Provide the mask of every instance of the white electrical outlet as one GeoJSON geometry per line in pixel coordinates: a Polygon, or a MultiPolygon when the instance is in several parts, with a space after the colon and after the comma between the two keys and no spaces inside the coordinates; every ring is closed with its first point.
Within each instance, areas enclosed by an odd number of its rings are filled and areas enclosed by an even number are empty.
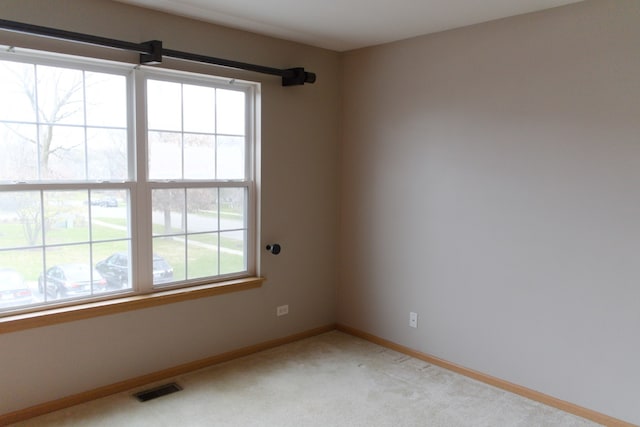
{"type": "Polygon", "coordinates": [[[289,306],[287,305],[277,306],[277,316],[280,316],[287,315],[289,311],[289,306]]]}
{"type": "Polygon", "coordinates": [[[415,328],[419,327],[418,326],[418,314],[414,312],[410,312],[409,319],[409,326],[415,328]]]}

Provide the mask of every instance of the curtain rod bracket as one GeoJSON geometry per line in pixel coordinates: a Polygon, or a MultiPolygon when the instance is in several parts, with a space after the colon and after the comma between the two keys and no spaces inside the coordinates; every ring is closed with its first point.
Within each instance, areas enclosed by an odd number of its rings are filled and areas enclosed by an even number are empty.
{"type": "Polygon", "coordinates": [[[147,42],[142,43],[141,46],[145,47],[149,53],[140,53],[140,64],[149,65],[154,65],[162,63],[162,56],[163,52],[162,41],[156,40],[152,40],[147,42]]]}

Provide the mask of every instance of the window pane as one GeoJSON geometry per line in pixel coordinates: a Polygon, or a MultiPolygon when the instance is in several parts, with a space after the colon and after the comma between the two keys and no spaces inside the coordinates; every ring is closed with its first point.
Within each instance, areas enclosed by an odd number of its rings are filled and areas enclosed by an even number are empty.
{"type": "MultiPolygon", "coordinates": [[[[38,255],[29,251],[20,251],[4,252],[0,251],[0,311],[7,310],[31,304],[42,300],[37,291],[37,279],[34,280],[31,274],[32,267],[29,266],[28,262],[38,261],[38,255]],[[26,274],[29,274],[28,279],[26,274]]],[[[39,257],[41,262],[41,252],[39,257]]]]}
{"type": "Polygon", "coordinates": [[[217,99],[217,134],[241,135],[245,135],[245,93],[238,91],[219,89],[216,91],[217,99]]]}
{"type": "Polygon", "coordinates": [[[88,180],[123,180],[128,178],[127,145],[127,93],[125,76],[94,72],[51,66],[23,64],[0,60],[0,94],[2,101],[0,107],[0,150],[6,154],[0,161],[0,180],[32,182],[38,180],[79,181],[88,180]],[[85,118],[95,126],[110,126],[111,129],[86,128],[85,118]]]}
{"type": "Polygon", "coordinates": [[[188,233],[215,231],[218,230],[218,188],[193,188],[187,190],[187,229],[188,233]]]}
{"type": "Polygon", "coordinates": [[[17,270],[28,284],[30,288],[35,291],[38,279],[43,267],[43,252],[42,248],[31,248],[27,249],[0,250],[0,269],[10,269],[17,270]]]}
{"type": "MultiPolygon", "coordinates": [[[[36,191],[29,192],[0,192],[0,249],[5,248],[31,247],[42,245],[42,232],[43,228],[40,192],[36,191]]],[[[0,267],[4,266],[0,262],[0,267]]]]}
{"type": "Polygon", "coordinates": [[[184,153],[185,157],[184,162],[184,179],[215,179],[215,155],[216,157],[215,137],[211,135],[197,134],[184,134],[184,153]]]}
{"type": "Polygon", "coordinates": [[[240,91],[220,89],[151,80],[147,80],[149,95],[148,106],[149,178],[153,180],[202,179],[243,180],[246,175],[245,121],[246,107],[245,93],[240,91]],[[176,132],[159,132],[159,130],[171,130],[176,132]]]}
{"type": "Polygon", "coordinates": [[[148,151],[149,165],[149,178],[153,180],[166,179],[182,179],[182,145],[181,134],[169,132],[148,132],[149,147],[148,151]]]}
{"type": "Polygon", "coordinates": [[[41,160],[42,168],[41,172],[44,179],[56,180],[86,180],[85,137],[84,129],[79,127],[59,126],[48,126],[40,126],[39,137],[40,156],[41,160]]]}
{"type": "Polygon", "coordinates": [[[0,158],[0,181],[18,182],[23,181],[38,180],[37,147],[37,126],[33,125],[5,123],[0,122],[0,150],[3,154],[0,158]]]}
{"type": "Polygon", "coordinates": [[[45,245],[68,243],[76,243],[89,241],[89,218],[88,193],[85,189],[81,191],[53,191],[44,193],[45,245]]]}
{"type": "Polygon", "coordinates": [[[220,274],[227,274],[241,272],[246,270],[246,231],[233,231],[231,232],[220,232],[220,274]]]}
{"type": "Polygon", "coordinates": [[[215,89],[201,86],[183,85],[184,109],[184,131],[188,132],[211,133],[215,133],[215,89]]]}
{"type": "Polygon", "coordinates": [[[147,80],[147,122],[148,130],[159,130],[182,131],[182,105],[181,84],[154,80],[147,80]]]}
{"type": "Polygon", "coordinates": [[[92,126],[102,126],[126,128],[127,126],[126,76],[116,75],[94,72],[85,72],[86,88],[86,107],[87,125],[92,126]]]}
{"type": "Polygon", "coordinates": [[[166,259],[159,255],[154,254],[152,263],[153,275],[153,284],[156,285],[168,283],[174,281],[174,271],[172,266],[166,259]]]}
{"type": "Polygon", "coordinates": [[[247,191],[245,187],[235,188],[209,188],[159,189],[153,190],[154,216],[154,236],[167,236],[163,238],[154,237],[154,250],[156,255],[162,255],[173,268],[173,281],[189,280],[247,271],[247,238],[246,215],[247,191]],[[186,209],[183,203],[186,191],[186,209]],[[186,211],[186,223],[182,210],[186,211]],[[219,228],[223,233],[216,233],[219,228]],[[164,211],[161,206],[167,207],[164,211]]]}
{"type": "MultiPolygon", "coordinates": [[[[128,194],[126,190],[104,190],[91,192],[92,201],[101,200],[100,206],[89,203],[87,190],[68,191],[43,191],[41,200],[41,191],[19,192],[0,192],[0,269],[15,269],[24,279],[31,298],[12,299],[12,308],[66,298],[87,297],[100,294],[114,288],[109,286],[102,276],[89,268],[91,264],[116,251],[130,252],[130,235],[128,221],[128,194]],[[88,242],[90,238],[94,240],[113,240],[92,245],[88,242]],[[88,226],[90,206],[92,215],[91,235],[88,226]],[[72,277],[60,277],[66,270],[71,270],[72,277]],[[84,270],[85,280],[80,277],[80,270],[84,270]],[[117,201],[118,207],[112,205],[112,199],[117,201]],[[40,218],[44,212],[44,221],[40,218]]],[[[4,307],[3,299],[9,299],[9,294],[0,297],[0,310],[4,307]]]]}
{"type": "Polygon", "coordinates": [[[234,230],[247,228],[245,218],[246,190],[243,188],[222,188],[220,191],[220,228],[223,230],[234,230]]]}
{"type": "Polygon", "coordinates": [[[162,237],[157,237],[153,239],[153,246],[154,256],[153,267],[154,285],[164,284],[173,281],[185,280],[186,274],[185,255],[186,257],[186,246],[184,238],[162,237]]]}
{"type": "Polygon", "coordinates": [[[0,120],[26,122],[36,122],[35,85],[35,66],[31,64],[26,64],[7,61],[0,61],[0,99],[4,100],[0,104],[0,120]]]}
{"type": "Polygon", "coordinates": [[[153,214],[152,219],[154,235],[169,235],[179,233],[183,233],[185,229],[186,214],[185,199],[185,189],[152,190],[152,206],[153,214]]]}
{"type": "Polygon", "coordinates": [[[131,253],[129,241],[115,241],[96,244],[93,245],[93,257],[95,264],[95,268],[106,281],[108,290],[115,290],[132,289],[132,284],[131,275],[132,271],[131,264],[131,253]]]}
{"type": "Polygon", "coordinates": [[[247,233],[245,212],[246,206],[246,192],[245,188],[222,188],[220,192],[221,203],[220,204],[220,230],[229,230],[220,233],[220,274],[228,274],[246,271],[247,267],[247,258],[246,254],[247,240],[247,233]]]}
{"type": "Polygon", "coordinates": [[[187,264],[188,279],[194,279],[214,276],[218,275],[218,233],[207,233],[205,234],[197,234],[187,236],[188,266],[187,264]]]}
{"type": "Polygon", "coordinates": [[[91,202],[92,241],[104,240],[127,239],[130,237],[129,210],[129,199],[127,190],[121,190],[95,191],[90,192],[91,202]]]}
{"type": "Polygon", "coordinates": [[[88,179],[92,180],[107,181],[123,181],[128,179],[127,131],[123,129],[87,128],[87,135],[88,163],[88,179]]]}
{"type": "Polygon", "coordinates": [[[245,141],[244,137],[240,137],[218,136],[217,141],[217,179],[245,179],[245,141]]]}
{"type": "Polygon", "coordinates": [[[36,70],[37,78],[37,97],[39,116],[41,122],[52,124],[65,124],[84,125],[84,80],[82,71],[55,67],[43,66],[39,65],[36,70]]]}

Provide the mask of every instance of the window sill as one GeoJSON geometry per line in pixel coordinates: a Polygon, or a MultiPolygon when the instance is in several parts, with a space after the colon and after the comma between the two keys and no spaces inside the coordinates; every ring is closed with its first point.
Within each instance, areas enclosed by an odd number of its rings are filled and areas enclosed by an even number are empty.
{"type": "Polygon", "coordinates": [[[119,313],[212,296],[251,289],[260,288],[265,279],[261,277],[249,277],[216,283],[157,292],[151,294],[130,296],[126,297],[65,307],[39,311],[0,318],[0,334],[14,332],[34,328],[119,313]]]}

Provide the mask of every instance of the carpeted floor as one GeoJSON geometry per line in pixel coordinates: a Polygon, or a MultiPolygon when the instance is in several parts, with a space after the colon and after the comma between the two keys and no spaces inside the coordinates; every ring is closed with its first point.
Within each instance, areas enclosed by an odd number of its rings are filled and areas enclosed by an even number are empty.
{"type": "Polygon", "coordinates": [[[323,426],[367,427],[386,426],[444,426],[448,427],[467,426],[597,426],[592,422],[501,390],[343,333],[334,331],[178,377],[176,381],[184,390],[143,403],[132,397],[133,390],[63,410],[20,423],[15,426],[269,426],[286,427],[323,426]]]}

